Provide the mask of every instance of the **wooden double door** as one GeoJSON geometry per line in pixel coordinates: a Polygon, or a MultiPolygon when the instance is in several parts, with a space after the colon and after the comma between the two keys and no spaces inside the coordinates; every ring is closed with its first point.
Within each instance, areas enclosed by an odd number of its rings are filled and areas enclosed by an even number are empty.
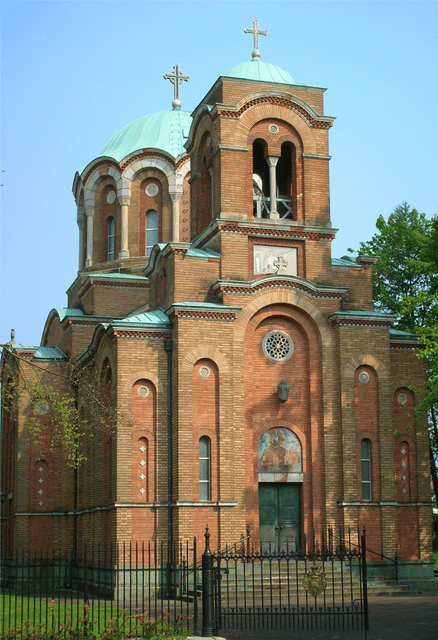
{"type": "Polygon", "coordinates": [[[300,545],[301,517],[301,484],[289,483],[259,483],[259,504],[260,540],[262,549],[269,547],[281,551],[298,549],[300,545]]]}

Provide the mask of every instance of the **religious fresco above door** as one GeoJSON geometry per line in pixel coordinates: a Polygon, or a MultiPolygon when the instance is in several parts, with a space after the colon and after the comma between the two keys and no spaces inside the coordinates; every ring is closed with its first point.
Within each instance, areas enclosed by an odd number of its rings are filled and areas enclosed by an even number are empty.
{"type": "Polygon", "coordinates": [[[300,441],[296,435],[289,429],[282,427],[278,427],[267,430],[260,439],[258,446],[258,482],[303,482],[302,465],[302,453],[300,441]]]}

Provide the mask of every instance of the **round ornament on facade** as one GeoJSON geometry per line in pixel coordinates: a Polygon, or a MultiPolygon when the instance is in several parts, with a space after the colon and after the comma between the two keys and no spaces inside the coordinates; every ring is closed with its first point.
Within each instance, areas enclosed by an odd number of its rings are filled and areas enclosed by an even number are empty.
{"type": "Polygon", "coordinates": [[[275,134],[277,134],[279,130],[278,126],[274,124],[271,124],[269,127],[269,132],[275,134]]]}
{"type": "Polygon", "coordinates": [[[44,415],[48,414],[49,410],[49,406],[47,403],[41,402],[39,403],[37,403],[35,407],[35,413],[39,415],[44,415]]]}
{"type": "Polygon", "coordinates": [[[149,391],[147,387],[145,386],[141,386],[138,388],[138,392],[137,392],[140,397],[143,398],[147,397],[149,395],[149,391]]]}
{"type": "Polygon", "coordinates": [[[115,202],[116,198],[116,193],[114,190],[110,190],[107,194],[107,202],[108,204],[112,204],[115,202]]]}
{"type": "Polygon", "coordinates": [[[360,382],[363,383],[368,383],[370,378],[369,377],[368,373],[364,372],[360,372],[358,377],[360,382]]]}
{"type": "Polygon", "coordinates": [[[146,194],[150,197],[153,197],[157,195],[159,191],[159,189],[157,185],[153,183],[149,184],[148,184],[145,189],[146,194]]]}
{"type": "Polygon", "coordinates": [[[199,370],[199,375],[204,378],[207,378],[210,374],[210,369],[206,366],[202,366],[199,370]]]}
{"type": "Polygon", "coordinates": [[[397,397],[397,402],[401,405],[403,406],[406,405],[408,399],[407,397],[404,393],[400,393],[397,397]]]}
{"type": "Polygon", "coordinates": [[[294,348],[294,344],[291,337],[283,331],[278,330],[268,332],[263,339],[262,344],[262,349],[265,356],[273,362],[283,362],[288,360],[292,355],[294,348]]]}

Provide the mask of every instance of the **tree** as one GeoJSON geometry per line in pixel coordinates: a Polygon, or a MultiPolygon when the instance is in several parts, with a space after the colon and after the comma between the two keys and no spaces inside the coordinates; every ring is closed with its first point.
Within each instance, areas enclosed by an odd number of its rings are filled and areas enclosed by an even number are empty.
{"type": "Polygon", "coordinates": [[[373,295],[376,309],[397,316],[396,328],[419,335],[424,347],[417,352],[418,357],[426,357],[427,379],[426,394],[417,407],[417,416],[427,414],[429,427],[431,471],[435,497],[438,502],[438,292],[438,216],[428,220],[425,214],[413,209],[405,202],[391,213],[387,221],[380,215],[376,222],[377,232],[370,241],[360,243],[360,254],[378,256],[378,261],[373,270],[373,295]]]}

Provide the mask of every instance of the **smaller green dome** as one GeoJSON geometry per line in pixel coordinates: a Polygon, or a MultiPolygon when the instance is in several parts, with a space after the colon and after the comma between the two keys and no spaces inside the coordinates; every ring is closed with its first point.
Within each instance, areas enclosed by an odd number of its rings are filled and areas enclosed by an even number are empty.
{"type": "Polygon", "coordinates": [[[224,76],[229,77],[274,83],[289,84],[297,84],[287,71],[276,65],[263,61],[257,57],[253,57],[251,61],[245,62],[237,65],[228,71],[224,76]]]}
{"type": "Polygon", "coordinates": [[[185,152],[184,144],[187,140],[191,124],[191,116],[190,112],[175,109],[171,111],[163,111],[141,117],[122,128],[119,132],[115,134],[103,148],[99,155],[112,157],[118,162],[132,153],[141,149],[155,149],[164,151],[176,158],[185,152]]]}

